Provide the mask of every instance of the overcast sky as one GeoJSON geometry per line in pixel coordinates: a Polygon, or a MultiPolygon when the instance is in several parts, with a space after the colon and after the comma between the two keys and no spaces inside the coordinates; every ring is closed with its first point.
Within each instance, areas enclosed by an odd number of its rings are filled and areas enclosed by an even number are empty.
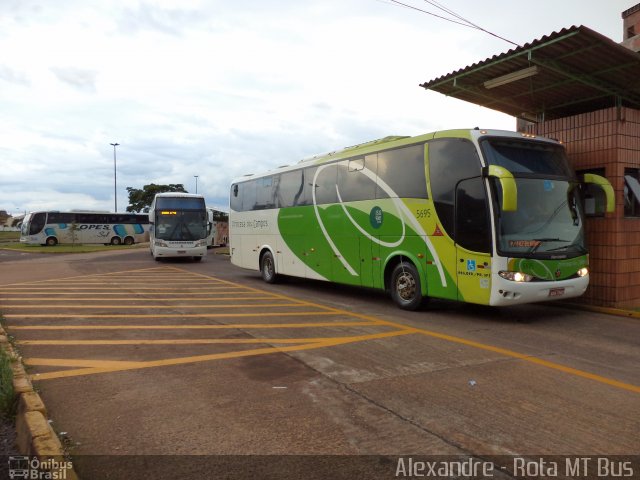
{"type": "MultiPolygon", "coordinates": [[[[493,36],[382,0],[0,0],[0,209],[13,214],[41,209],[114,209],[114,164],[112,143],[117,142],[117,211],[124,211],[129,202],[126,187],[142,188],[146,183],[183,184],[188,191],[201,193],[210,205],[227,208],[229,184],[234,177],[296,162],[302,158],[390,135],[416,135],[440,129],[475,127],[515,130],[515,118],[424,90],[419,84],[508,50],[514,46],[493,36]]],[[[523,3],[510,0],[438,0],[443,5],[485,29],[521,45],[571,25],[585,25],[620,43],[622,39],[621,12],[637,4],[636,0],[539,0],[523,3]]],[[[401,1],[442,16],[446,14],[423,0],[401,1]]]]}

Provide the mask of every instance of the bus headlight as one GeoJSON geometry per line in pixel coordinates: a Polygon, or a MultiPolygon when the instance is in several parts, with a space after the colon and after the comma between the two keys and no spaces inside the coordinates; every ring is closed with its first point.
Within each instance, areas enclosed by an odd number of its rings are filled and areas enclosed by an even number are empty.
{"type": "Polygon", "coordinates": [[[533,280],[533,276],[521,272],[502,271],[498,272],[501,277],[507,280],[517,282],[529,282],[533,280]]]}
{"type": "Polygon", "coordinates": [[[197,247],[207,246],[207,239],[203,239],[196,242],[195,245],[197,247]]]}
{"type": "Polygon", "coordinates": [[[157,239],[155,239],[154,244],[155,246],[164,247],[168,247],[167,243],[165,241],[157,239]]]}
{"type": "Polygon", "coordinates": [[[580,277],[585,277],[589,272],[588,268],[584,267],[577,271],[577,275],[580,277]]]}

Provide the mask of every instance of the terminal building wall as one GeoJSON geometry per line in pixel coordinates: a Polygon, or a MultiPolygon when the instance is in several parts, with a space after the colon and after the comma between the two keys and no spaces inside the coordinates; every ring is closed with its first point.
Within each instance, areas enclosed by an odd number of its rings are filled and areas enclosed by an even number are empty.
{"type": "Polygon", "coordinates": [[[590,250],[591,275],[589,288],[583,298],[590,304],[609,307],[628,308],[640,308],[640,198],[634,198],[633,189],[629,188],[630,176],[640,181],[640,110],[615,107],[524,126],[524,130],[533,134],[555,138],[563,142],[573,167],[579,172],[586,170],[596,173],[602,173],[613,185],[616,197],[616,213],[588,217],[586,223],[587,240],[590,250]]]}

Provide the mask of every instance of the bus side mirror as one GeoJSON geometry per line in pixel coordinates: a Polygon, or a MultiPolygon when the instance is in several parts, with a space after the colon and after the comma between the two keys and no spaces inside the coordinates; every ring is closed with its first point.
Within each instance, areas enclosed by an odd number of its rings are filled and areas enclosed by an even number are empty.
{"type": "Polygon", "coordinates": [[[609,181],[605,178],[596,174],[584,173],[584,183],[597,185],[602,188],[605,194],[606,200],[606,212],[611,213],[615,211],[615,197],[613,188],[609,181]]]}
{"type": "Polygon", "coordinates": [[[496,165],[491,165],[486,169],[484,170],[485,176],[497,178],[500,182],[502,189],[502,210],[508,212],[513,212],[517,210],[517,187],[516,182],[511,172],[504,168],[496,165]]]}

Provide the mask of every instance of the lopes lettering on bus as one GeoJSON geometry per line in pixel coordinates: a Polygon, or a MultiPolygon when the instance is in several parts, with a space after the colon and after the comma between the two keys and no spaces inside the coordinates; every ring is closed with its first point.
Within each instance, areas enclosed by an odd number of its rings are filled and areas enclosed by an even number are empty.
{"type": "Polygon", "coordinates": [[[98,224],[83,224],[79,226],[80,231],[81,230],[110,230],[110,225],[98,224]]]}

